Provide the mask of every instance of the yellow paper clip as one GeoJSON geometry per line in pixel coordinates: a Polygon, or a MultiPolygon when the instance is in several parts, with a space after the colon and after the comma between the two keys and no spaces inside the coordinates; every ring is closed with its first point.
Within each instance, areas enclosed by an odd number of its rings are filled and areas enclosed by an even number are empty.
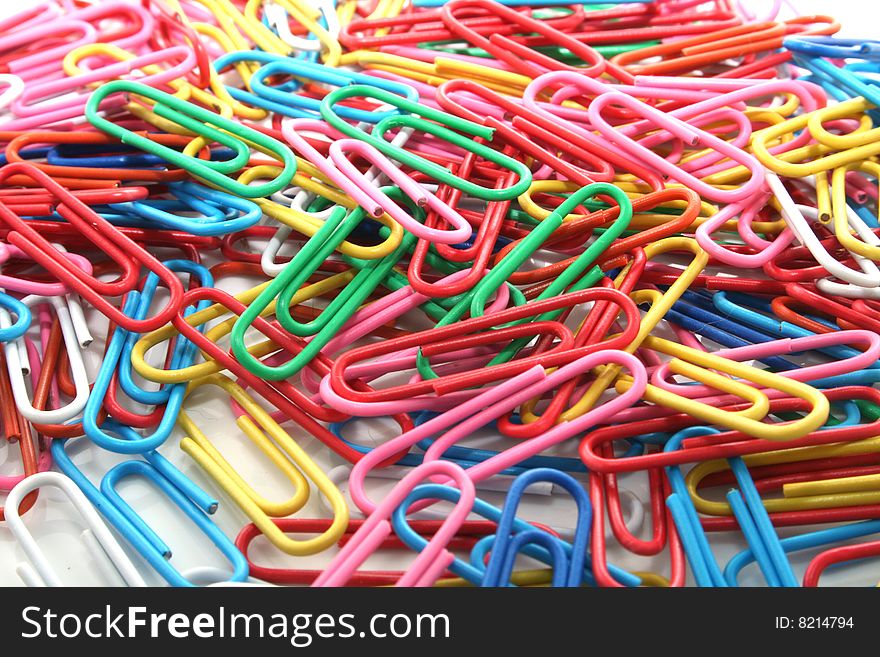
{"type": "Polygon", "coordinates": [[[224,390],[243,409],[235,422],[246,435],[273,463],[295,487],[294,495],[280,503],[267,500],[246,483],[183,409],[179,414],[177,422],[186,435],[179,445],[226,493],[260,530],[273,545],[288,554],[299,556],[314,554],[330,547],[343,535],[348,526],[349,512],[343,495],[327,476],[281,426],[236,383],[223,375],[216,374],[191,383],[187,391],[188,395],[206,385],[214,385],[224,390]],[[303,540],[291,539],[271,519],[292,515],[301,509],[310,497],[309,479],[328,500],[333,513],[333,521],[322,534],[303,540]]]}

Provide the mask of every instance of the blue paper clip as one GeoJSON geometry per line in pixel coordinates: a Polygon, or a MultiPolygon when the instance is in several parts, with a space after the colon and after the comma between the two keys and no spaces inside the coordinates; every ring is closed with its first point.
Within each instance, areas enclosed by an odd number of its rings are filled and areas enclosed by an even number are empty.
{"type": "MultiPolygon", "coordinates": [[[[780,541],[783,551],[787,554],[803,550],[812,549],[870,535],[880,532],[880,520],[868,520],[841,526],[834,527],[785,538],[780,541]]],[[[747,566],[755,561],[755,555],[749,547],[732,557],[725,568],[724,576],[728,581],[734,584],[737,580],[740,572],[747,566]]]]}
{"type": "MultiPolygon", "coordinates": [[[[107,347],[91,393],[84,409],[82,421],[85,435],[102,448],[119,453],[131,454],[154,450],[166,441],[174,428],[186,391],[186,383],[179,383],[168,386],[166,407],[161,420],[151,435],[140,437],[135,440],[117,438],[97,424],[99,412],[113,376],[119,364],[126,345],[132,338],[131,332],[117,327],[107,347]]],[[[150,274],[145,281],[143,293],[131,292],[126,299],[123,312],[136,319],[146,316],[159,281],[155,274],[150,274]]],[[[175,352],[174,368],[186,367],[191,363],[197,351],[195,345],[185,340],[175,352]]],[[[184,271],[200,276],[205,268],[188,261],[171,261],[164,263],[171,271],[184,271]]],[[[149,394],[150,399],[165,397],[163,392],[155,396],[149,394]]],[[[209,303],[206,299],[198,308],[208,307],[209,303]]],[[[187,314],[193,310],[187,309],[187,314]]]]}
{"type": "MultiPolygon", "coordinates": [[[[418,101],[418,92],[410,85],[368,75],[308,62],[302,60],[259,51],[235,51],[219,57],[213,64],[218,73],[230,66],[245,61],[255,61],[263,64],[251,77],[249,83],[251,91],[228,86],[228,91],[234,99],[281,115],[300,118],[320,118],[320,100],[298,95],[302,82],[273,88],[265,83],[266,78],[276,74],[286,74],[341,87],[355,84],[366,85],[384,90],[414,102],[418,101]]],[[[400,114],[400,109],[395,109],[372,112],[341,106],[335,109],[340,116],[362,122],[373,123],[390,116],[400,114]]]]}
{"type": "Polygon", "coordinates": [[[848,92],[851,97],[863,96],[869,103],[880,107],[880,91],[874,83],[867,78],[857,74],[845,67],[841,68],[820,57],[803,56],[795,52],[793,60],[796,65],[809,71],[820,83],[822,87],[835,86],[848,92]]]}
{"type": "MultiPolygon", "coordinates": [[[[288,75],[317,81],[327,85],[340,87],[355,84],[370,85],[399,95],[413,101],[418,101],[418,92],[409,85],[364,74],[307,62],[295,59],[279,58],[262,66],[250,77],[249,84],[254,94],[273,103],[274,107],[285,108],[274,110],[286,116],[302,118],[319,118],[321,101],[270,86],[265,82],[267,78],[276,75],[288,75]]],[[[400,110],[396,108],[380,111],[368,111],[339,105],[336,114],[354,121],[373,123],[390,116],[399,114],[400,110]]]]}
{"type": "Polygon", "coordinates": [[[818,35],[810,35],[808,36],[791,36],[784,39],[783,47],[795,53],[816,57],[826,57],[834,59],[847,59],[856,58],[880,60],[880,41],[864,39],[849,39],[818,35]]]}
{"type": "MultiPolygon", "coordinates": [[[[391,518],[395,533],[411,549],[419,551],[427,544],[427,540],[418,534],[409,526],[406,515],[408,507],[422,500],[441,500],[455,503],[461,495],[459,491],[451,487],[438,484],[425,484],[415,488],[395,511],[391,518]]],[[[477,549],[481,543],[477,543],[472,551],[470,563],[456,557],[449,567],[450,571],[478,586],[482,583],[485,570],[482,560],[486,552],[477,549]]],[[[496,523],[501,520],[502,510],[476,497],[472,512],[496,523]]],[[[635,587],[641,584],[640,578],[612,564],[608,564],[609,571],[616,580],[626,586],[635,587]]],[[[542,547],[534,544],[525,546],[522,553],[552,565],[552,556],[542,547]]],[[[586,556],[583,572],[583,582],[589,585],[595,585],[595,581],[590,571],[591,564],[589,556],[586,556]]],[[[519,532],[531,530],[534,526],[518,518],[513,518],[512,531],[519,532]]],[[[572,545],[565,541],[560,541],[567,556],[571,558],[572,545]]],[[[485,543],[485,551],[490,547],[485,543]]]]}
{"type": "Polygon", "coordinates": [[[15,322],[5,328],[0,328],[0,342],[5,342],[17,339],[24,335],[30,326],[32,321],[32,315],[29,307],[16,298],[0,291],[0,308],[12,315],[16,318],[15,322]]]}
{"type": "MultiPolygon", "coordinates": [[[[45,158],[51,150],[51,147],[47,146],[28,146],[20,151],[19,154],[24,160],[37,160],[45,158]]],[[[0,153],[0,166],[8,164],[8,160],[4,151],[0,153]]]]}
{"type": "MultiPolygon", "coordinates": [[[[665,470],[673,493],[667,497],[666,503],[674,522],[697,585],[701,587],[726,587],[727,583],[714,555],[688,491],[684,476],[677,466],[667,466],[665,470]]],[[[664,451],[669,452],[679,449],[683,440],[690,437],[716,432],[708,427],[691,427],[675,434],[664,446],[664,451]]]]}
{"type": "MultiPolygon", "coordinates": [[[[127,213],[136,221],[132,222],[139,227],[179,230],[200,236],[217,236],[244,230],[258,223],[263,214],[260,207],[253,201],[187,181],[183,182],[169,183],[168,188],[177,200],[156,200],[134,201],[108,205],[111,210],[127,213]],[[191,217],[175,214],[169,210],[196,211],[202,215],[198,217],[191,217]]],[[[121,220],[113,223],[128,225],[133,225],[121,220]]]]}
{"type": "MultiPolygon", "coordinates": [[[[752,552],[755,556],[769,586],[798,586],[789,562],[782,549],[780,541],[744,461],[738,457],[727,459],[739,487],[728,492],[727,497],[733,513],[752,552]]],[[[698,586],[733,586],[736,582],[730,582],[721,571],[709,544],[688,491],[684,477],[677,466],[668,466],[665,470],[674,493],[666,499],[698,586]]],[[[697,426],[688,428],[673,435],[664,447],[664,451],[674,451],[680,448],[683,440],[689,437],[721,433],[715,429],[697,426]]]]}
{"type": "MultiPolygon", "coordinates": [[[[136,402],[147,405],[158,405],[167,403],[174,387],[181,384],[164,385],[157,390],[146,391],[135,383],[131,361],[131,355],[134,346],[141,336],[132,332],[128,332],[122,351],[117,372],[119,383],[123,391],[136,402]]],[[[189,273],[197,278],[201,287],[213,287],[214,279],[207,267],[187,260],[171,260],[164,263],[172,271],[189,273]]],[[[170,361],[170,369],[180,369],[191,364],[195,354],[196,347],[183,336],[178,335],[170,361]]],[[[158,280],[154,277],[145,281],[141,294],[141,304],[149,306],[158,286],[158,280]]],[[[194,307],[185,308],[184,317],[193,313],[205,309],[211,305],[209,300],[202,300],[194,307]]],[[[200,325],[197,329],[200,333],[206,330],[206,325],[200,325]]]]}
{"type": "MultiPolygon", "coordinates": [[[[142,454],[145,461],[135,460],[125,461],[106,473],[99,489],[75,465],[67,451],[71,442],[78,439],[52,440],[51,450],[54,461],[61,471],[73,480],[91,502],[116,529],[170,585],[190,587],[194,585],[170,564],[171,550],[153,530],[148,527],[118,495],[115,490],[116,483],[125,476],[139,474],[148,478],[170,497],[217,546],[233,566],[230,581],[247,581],[248,565],[245,558],[207,516],[217,511],[218,503],[157,452],[149,451],[142,454]]],[[[104,425],[106,430],[116,432],[124,439],[136,441],[141,437],[130,428],[108,420],[104,425]]]]}

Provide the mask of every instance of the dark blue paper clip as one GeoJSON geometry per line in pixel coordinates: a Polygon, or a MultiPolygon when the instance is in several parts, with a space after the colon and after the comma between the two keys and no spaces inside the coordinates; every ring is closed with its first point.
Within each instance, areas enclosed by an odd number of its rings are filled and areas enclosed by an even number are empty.
{"type": "MultiPolygon", "coordinates": [[[[26,160],[37,160],[45,158],[51,150],[51,147],[47,146],[29,146],[19,151],[19,155],[26,160]]],[[[8,164],[8,160],[5,151],[0,151],[0,166],[8,164]]]]}
{"type": "Polygon", "coordinates": [[[509,489],[495,535],[480,540],[475,548],[485,541],[491,552],[482,583],[485,588],[508,585],[517,554],[529,544],[544,548],[552,559],[553,571],[552,586],[557,587],[577,587],[581,586],[584,563],[588,549],[592,520],[592,507],[587,493],[577,481],[560,471],[546,468],[538,468],[517,477],[509,489]],[[527,487],[537,481],[547,481],[564,488],[574,499],[577,510],[577,519],[570,551],[566,551],[560,539],[534,527],[526,531],[513,532],[513,524],[521,498],[527,487]]]}
{"type": "MultiPolygon", "coordinates": [[[[700,294],[685,292],[667,313],[666,319],[684,329],[709,339],[724,347],[733,348],[771,341],[774,337],[729,319],[720,314],[708,299],[700,294]]],[[[797,369],[797,365],[776,355],[760,359],[763,363],[777,371],[785,371],[797,369]]]]}
{"type": "MultiPolygon", "coordinates": [[[[124,342],[117,372],[120,387],[130,398],[139,403],[154,406],[167,403],[171,394],[175,384],[164,385],[157,390],[144,390],[134,380],[131,356],[134,346],[141,336],[129,331],[124,342]]],[[[187,260],[171,260],[164,263],[170,270],[182,273],[185,272],[196,277],[200,287],[213,287],[214,279],[207,267],[187,260]]],[[[191,364],[197,348],[183,336],[177,336],[170,361],[170,369],[180,369],[191,364]]],[[[154,276],[154,280],[145,280],[144,286],[141,292],[141,304],[149,305],[158,286],[154,276]]],[[[211,305],[209,300],[203,300],[195,307],[185,308],[184,317],[206,308],[211,305]]],[[[206,325],[201,325],[196,329],[203,333],[206,329],[206,325]]]]}
{"type": "MultiPolygon", "coordinates": [[[[47,164],[61,166],[72,166],[98,168],[161,169],[167,168],[167,161],[160,156],[135,150],[120,144],[57,144],[47,149],[44,156],[47,164]]],[[[215,146],[209,149],[210,160],[224,160],[232,158],[235,154],[233,150],[222,146],[215,146]]]]}
{"type": "MultiPolygon", "coordinates": [[[[427,540],[414,531],[409,525],[406,514],[409,507],[422,500],[439,500],[456,503],[461,493],[453,487],[437,484],[424,484],[414,489],[392,515],[392,525],[397,536],[411,549],[419,551],[427,545],[427,540]]],[[[485,570],[483,558],[486,552],[479,554],[475,552],[480,545],[479,541],[472,552],[470,563],[456,557],[449,567],[450,571],[478,586],[482,583],[485,570]]],[[[501,520],[502,511],[477,497],[472,512],[497,524],[501,520]]],[[[626,586],[635,587],[641,584],[641,578],[612,564],[608,564],[608,570],[617,581],[626,586]]],[[[523,548],[522,553],[548,564],[552,564],[552,556],[541,546],[530,544],[523,548]]],[[[595,585],[595,581],[590,571],[591,564],[589,556],[586,556],[583,572],[583,582],[589,585],[595,585]]],[[[532,530],[534,526],[518,518],[513,519],[512,530],[518,532],[532,530]]],[[[565,552],[570,557],[572,546],[568,542],[560,541],[565,552]]],[[[488,550],[488,543],[484,549],[488,550]]]]}
{"type": "Polygon", "coordinates": [[[57,144],[50,148],[45,156],[47,164],[59,166],[75,166],[97,168],[127,168],[136,169],[163,168],[167,167],[167,162],[158,156],[146,153],[134,151],[124,145],[104,144],[57,144]]]}

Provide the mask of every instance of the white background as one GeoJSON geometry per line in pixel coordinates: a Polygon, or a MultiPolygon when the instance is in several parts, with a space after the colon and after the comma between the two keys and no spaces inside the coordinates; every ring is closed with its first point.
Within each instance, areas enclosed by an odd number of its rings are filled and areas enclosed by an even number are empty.
{"type": "MultiPolygon", "coordinates": [[[[80,539],[81,526],[72,509],[56,491],[45,490],[36,505],[24,518],[67,585],[94,585],[116,583],[94,559],[80,539]]],[[[207,435],[256,489],[271,499],[285,499],[291,495],[290,485],[273,470],[271,464],[238,433],[227,403],[206,391],[197,394],[187,406],[191,415],[207,435]]],[[[196,566],[225,566],[223,557],[180,512],[148,485],[133,478],[121,486],[123,495],[173,549],[173,564],[181,570],[196,566]]],[[[831,13],[845,26],[842,35],[869,38],[878,36],[876,5],[856,0],[799,0],[794,3],[801,13],[831,13]]],[[[178,447],[180,432],[176,431],[160,451],[190,477],[222,502],[213,520],[231,538],[249,521],[178,447]]],[[[565,497],[531,495],[522,508],[522,516],[554,525],[566,525],[573,507],[565,497]]],[[[260,564],[299,568],[320,567],[332,559],[333,550],[308,559],[285,556],[261,538],[252,543],[251,557],[260,564]]],[[[6,527],[0,524],[0,585],[19,585],[14,566],[24,556],[6,527]]],[[[880,567],[870,562],[830,573],[822,582],[861,585],[880,581],[880,567]]],[[[91,446],[76,450],[79,466],[95,481],[120,458],[91,446]]],[[[628,569],[669,574],[667,556],[651,559],[637,558],[612,548],[608,559],[628,569]]],[[[284,426],[319,463],[329,469],[342,461],[327,449],[290,423],[284,426]]],[[[723,567],[731,555],[742,548],[738,533],[709,535],[723,567]]],[[[379,421],[351,426],[346,435],[367,445],[376,437],[391,435],[379,421]]],[[[5,441],[0,440],[0,473],[9,474],[20,471],[17,447],[11,453],[5,441]]],[[[385,568],[405,566],[407,555],[396,551],[391,557],[380,555],[370,560],[367,565],[385,568]]],[[[622,478],[621,485],[645,498],[645,476],[638,474],[622,478]]],[[[298,517],[326,517],[314,489],[311,501],[298,517]]],[[[99,338],[88,350],[87,359],[93,372],[98,365],[103,345],[99,338]]],[[[741,583],[761,584],[763,580],[755,567],[748,567],[742,574],[741,583]]],[[[1,2],[0,17],[6,16],[30,2],[1,2]]],[[[389,488],[392,482],[377,480],[372,487],[374,498],[389,488]]],[[[797,555],[792,559],[799,579],[807,561],[797,555]]],[[[504,498],[497,493],[480,493],[489,503],[500,504],[504,498]]],[[[150,583],[163,584],[145,564],[142,570],[150,583]]],[[[99,318],[95,318],[95,336],[101,336],[105,329],[99,318]]],[[[770,3],[752,2],[759,14],[770,3]]],[[[782,530],[783,537],[805,529],[782,530]]]]}

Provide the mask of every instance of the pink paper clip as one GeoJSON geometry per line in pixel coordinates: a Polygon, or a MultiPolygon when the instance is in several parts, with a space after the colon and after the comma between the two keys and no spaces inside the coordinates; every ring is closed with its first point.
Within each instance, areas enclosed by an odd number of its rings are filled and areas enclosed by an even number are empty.
{"type": "MultiPolygon", "coordinates": [[[[282,132],[287,142],[372,216],[379,217],[385,212],[419,237],[445,243],[460,243],[469,238],[473,232],[470,225],[457,213],[402,172],[374,148],[357,140],[345,138],[325,122],[312,119],[294,119],[282,122],[282,132]],[[361,154],[390,177],[414,199],[435,209],[455,226],[454,231],[442,231],[426,227],[413,219],[386,196],[351,164],[343,154],[344,147],[361,154]],[[301,132],[316,132],[333,140],[330,147],[332,159],[326,158],[302,136],[301,132]]],[[[405,131],[394,140],[409,137],[405,131]]]]}
{"type": "Polygon", "coordinates": [[[752,239],[754,233],[747,228],[754,220],[757,214],[765,206],[770,194],[757,194],[753,200],[744,204],[736,203],[727,205],[696,228],[695,235],[697,242],[711,257],[719,262],[743,268],[752,268],[759,267],[774,259],[794,241],[795,235],[791,228],[785,228],[771,243],[759,237],[760,243],[752,239]],[[711,237],[712,233],[719,229],[727,222],[736,219],[739,234],[748,245],[757,249],[757,253],[750,254],[730,250],[716,243],[711,237]]]}
{"type": "Polygon", "coordinates": [[[331,144],[329,150],[330,158],[343,174],[375,201],[379,210],[387,213],[407,230],[422,239],[438,243],[455,244],[463,242],[471,237],[473,230],[469,223],[457,212],[403,172],[378,150],[369,144],[355,139],[338,139],[331,144]],[[384,173],[403,190],[405,194],[420,206],[426,206],[434,211],[453,226],[453,230],[442,230],[428,227],[415,220],[388,197],[346,158],[345,152],[352,152],[366,160],[384,173]]]}
{"type": "Polygon", "coordinates": [[[628,95],[618,92],[612,92],[601,95],[592,101],[588,110],[593,127],[608,139],[633,157],[647,163],[660,172],[694,190],[706,199],[728,203],[741,201],[752,198],[765,189],[764,167],[757,159],[714,135],[658,110],[628,95]],[[700,146],[711,147],[734,162],[746,167],[751,174],[747,181],[735,189],[720,189],[705,182],[666,160],[611,125],[602,115],[602,110],[610,105],[621,105],[651,120],[652,124],[665,130],[691,147],[700,146]]]}
{"type": "MultiPolygon", "coordinates": [[[[67,294],[69,290],[62,282],[47,283],[19,278],[0,274],[0,288],[20,293],[47,296],[55,296],[67,294]]],[[[58,250],[73,264],[78,267],[86,274],[91,274],[93,270],[91,262],[86,258],[78,254],[68,253],[61,245],[52,245],[58,250]]],[[[0,242],[0,265],[10,260],[31,258],[19,248],[15,246],[0,242]]]]}
{"type": "Polygon", "coordinates": [[[68,35],[73,35],[73,39],[59,45],[31,54],[25,54],[12,60],[0,67],[0,72],[14,73],[27,82],[51,75],[63,73],[61,66],[62,59],[68,52],[80,46],[96,42],[97,30],[93,25],[83,20],[73,20],[66,17],[46,23],[22,29],[0,37],[0,53],[5,53],[49,39],[55,39],[68,35]]]}
{"type": "Polygon", "coordinates": [[[474,485],[459,466],[449,461],[438,461],[417,466],[403,478],[369,515],[355,534],[343,547],[331,563],[313,583],[314,587],[344,586],[355,572],[392,532],[390,518],[396,509],[416,486],[430,477],[440,475],[455,482],[460,491],[460,496],[455,505],[428,543],[396,583],[396,587],[417,587],[430,586],[439,578],[455,558],[446,546],[456,534],[470,512],[476,496],[474,485]]]}
{"type": "Polygon", "coordinates": [[[155,27],[155,20],[151,13],[140,5],[119,0],[103,0],[100,2],[71,11],[66,17],[74,20],[85,21],[95,26],[98,31],[98,41],[136,52],[152,37],[155,27]],[[110,26],[103,30],[104,25],[110,26]]]}
{"type": "MultiPolygon", "coordinates": [[[[155,86],[181,78],[194,69],[196,60],[193,50],[185,46],[176,46],[156,51],[127,60],[104,65],[80,75],[29,85],[9,109],[18,117],[0,125],[1,130],[18,131],[47,126],[60,121],[81,117],[92,91],[71,93],[75,90],[97,82],[104,82],[129,76],[140,67],[177,61],[174,65],[157,73],[137,78],[138,82],[155,86]]],[[[100,105],[102,110],[117,108],[125,105],[129,101],[123,96],[113,96],[100,105]]]]}
{"type": "MultiPolygon", "coordinates": [[[[626,352],[615,350],[602,350],[586,356],[547,374],[541,366],[536,366],[468,400],[372,450],[355,464],[350,477],[349,488],[352,499],[362,512],[370,513],[377,507],[366,495],[365,480],[371,470],[392,455],[408,449],[423,439],[445,432],[436,439],[424,455],[425,463],[432,462],[439,463],[443,453],[454,443],[470,435],[493,420],[508,413],[518,406],[555,388],[570,379],[603,364],[612,363],[629,368],[634,381],[630,388],[609,401],[572,420],[562,422],[538,437],[523,441],[467,469],[467,477],[475,483],[486,479],[521,461],[573,437],[594,426],[608,421],[618,413],[636,403],[641,397],[647,384],[647,372],[639,360],[626,352]]],[[[328,377],[322,381],[321,391],[326,400],[333,396],[328,377]]]]}
{"type": "Polygon", "coordinates": [[[54,2],[44,0],[8,17],[0,20],[0,35],[19,29],[23,29],[28,27],[32,27],[36,24],[43,23],[58,19],[61,14],[61,8],[54,2]]]}

